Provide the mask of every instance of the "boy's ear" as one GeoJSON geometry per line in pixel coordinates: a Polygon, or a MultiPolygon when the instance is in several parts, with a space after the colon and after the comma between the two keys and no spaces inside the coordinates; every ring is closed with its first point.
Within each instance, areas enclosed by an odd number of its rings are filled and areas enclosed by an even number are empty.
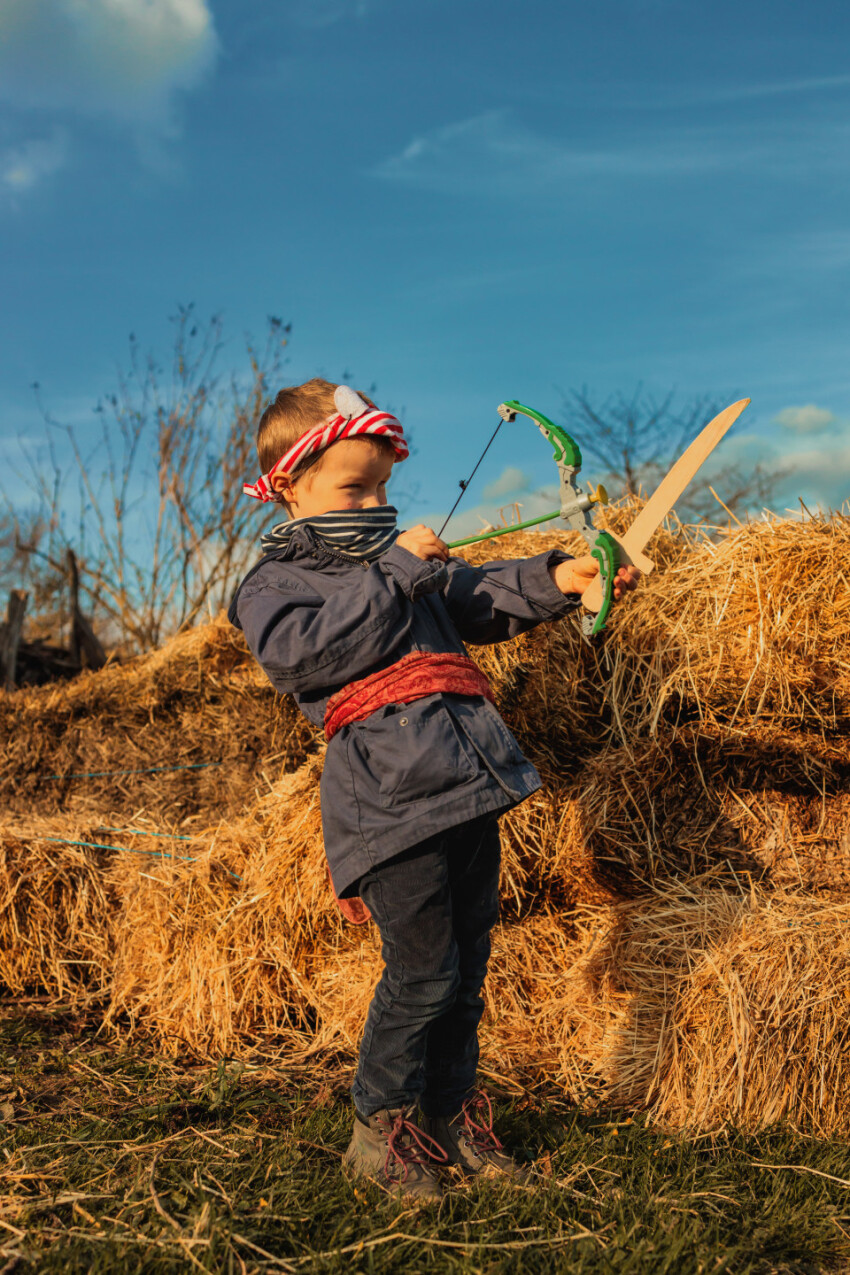
{"type": "Polygon", "coordinates": [[[271,477],[271,488],[278,494],[288,500],[293,491],[293,482],[290,474],[284,471],[280,471],[271,477]]]}

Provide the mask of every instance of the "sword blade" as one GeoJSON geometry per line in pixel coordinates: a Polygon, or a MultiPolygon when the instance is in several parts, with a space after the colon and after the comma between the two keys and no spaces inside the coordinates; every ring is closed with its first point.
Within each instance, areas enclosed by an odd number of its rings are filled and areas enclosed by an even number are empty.
{"type": "MultiPolygon", "coordinates": [[[[617,539],[625,551],[624,558],[641,566],[642,551],[713,450],[751,401],[748,397],[731,404],[708,423],[673,465],[649,500],[625,533],[617,539]]],[[[582,602],[590,611],[598,611],[602,602],[601,582],[597,578],[592,581],[582,596],[582,602]]]]}
{"type": "Polygon", "coordinates": [[[638,550],[642,550],[670,512],[680,496],[687,487],[717,444],[728,431],[751,401],[747,398],[732,404],[719,413],[699,434],[671,468],[629,528],[627,534],[629,542],[638,550]]]}

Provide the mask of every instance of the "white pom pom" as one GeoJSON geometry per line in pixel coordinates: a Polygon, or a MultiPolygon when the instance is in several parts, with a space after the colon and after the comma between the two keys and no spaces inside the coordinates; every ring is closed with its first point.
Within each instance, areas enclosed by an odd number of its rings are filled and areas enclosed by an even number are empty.
{"type": "Polygon", "coordinates": [[[340,385],[336,389],[334,395],[335,405],[340,415],[349,420],[363,414],[368,410],[368,406],[364,401],[350,386],[340,385]]]}

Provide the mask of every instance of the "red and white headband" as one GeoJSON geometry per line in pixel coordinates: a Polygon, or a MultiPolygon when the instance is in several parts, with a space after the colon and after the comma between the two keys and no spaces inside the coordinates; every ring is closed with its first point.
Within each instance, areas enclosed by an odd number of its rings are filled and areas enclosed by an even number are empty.
{"type": "Polygon", "coordinates": [[[316,453],[343,439],[367,435],[385,437],[393,446],[397,461],[405,460],[409,454],[401,423],[391,414],[369,407],[351,387],[341,385],[335,390],[334,399],[338,414],[329,417],[326,421],[306,431],[266,474],[261,476],[254,484],[243,484],[243,493],[265,502],[281,502],[284,498],[274,488],[272,479],[280,475],[291,476],[297,465],[316,453]]]}

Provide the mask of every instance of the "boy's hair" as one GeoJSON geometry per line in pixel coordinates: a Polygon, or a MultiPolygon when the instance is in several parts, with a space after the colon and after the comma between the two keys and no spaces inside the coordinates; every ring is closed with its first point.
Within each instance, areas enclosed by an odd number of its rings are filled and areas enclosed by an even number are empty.
{"type": "MultiPolygon", "coordinates": [[[[337,413],[334,396],[337,385],[321,378],[313,378],[306,383],[281,389],[273,402],[264,411],[259,422],[257,434],[257,449],[262,472],[267,473],[298,439],[303,433],[337,413]]],[[[326,452],[321,452],[312,456],[302,465],[295,467],[298,475],[319,464],[326,452]]],[[[374,407],[372,400],[364,394],[359,395],[366,403],[374,407]]]]}

